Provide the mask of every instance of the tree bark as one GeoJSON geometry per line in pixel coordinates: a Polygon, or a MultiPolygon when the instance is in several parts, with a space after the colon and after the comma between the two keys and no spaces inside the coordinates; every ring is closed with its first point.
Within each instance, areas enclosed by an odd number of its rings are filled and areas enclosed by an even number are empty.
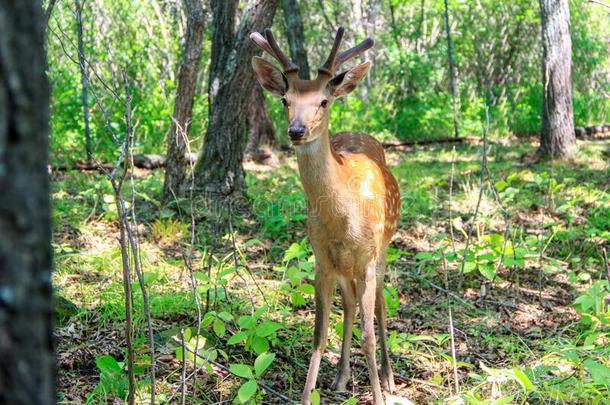
{"type": "Polygon", "coordinates": [[[575,136],[573,120],[571,68],[571,41],[569,29],[569,5],[568,0],[540,0],[541,21],[543,50],[543,83],[544,87],[542,119],[539,154],[543,156],[558,158],[570,155],[575,144],[575,136]]]}
{"type": "Polygon", "coordinates": [[[248,106],[247,122],[248,128],[248,140],[246,148],[246,154],[250,156],[253,160],[257,160],[261,152],[268,153],[277,146],[277,141],[272,122],[269,116],[261,86],[255,81],[253,88],[251,99],[248,106]]]}
{"type": "Polygon", "coordinates": [[[3,0],[0,4],[0,191],[0,304],[0,404],[55,404],[55,362],[52,332],[52,297],[51,274],[52,263],[49,188],[47,169],[48,149],[49,87],[45,73],[46,65],[44,46],[44,19],[41,1],[3,0]]]}
{"type": "Polygon", "coordinates": [[[183,196],[187,164],[185,157],[187,149],[189,122],[192,116],[193,101],[197,85],[197,77],[200,69],[201,53],[204,30],[204,13],[201,0],[184,0],[184,4],[187,14],[187,33],[183,57],[178,76],[178,85],[172,120],[168,136],[168,148],[162,201],[168,201],[172,198],[183,196]]]}
{"type": "Polygon", "coordinates": [[[457,108],[456,104],[457,98],[455,67],[453,57],[453,48],[450,25],[449,22],[449,11],[448,0],[444,0],[444,19],[446,31],[448,55],[449,73],[449,77],[450,89],[452,96],[453,123],[454,125],[454,135],[456,138],[459,137],[459,128],[457,108]]]}
{"type": "Polygon", "coordinates": [[[283,11],[287,37],[289,45],[291,58],[299,67],[299,76],[301,79],[308,80],[310,79],[310,68],[308,63],[307,54],[304,44],[304,32],[301,14],[297,0],[282,0],[282,7],[283,11]]]}
{"type": "MultiPolygon", "coordinates": [[[[226,55],[226,63],[216,65],[217,73],[213,74],[218,85],[210,107],[209,120],[202,151],[195,169],[195,185],[198,191],[209,197],[216,198],[234,195],[238,198],[245,189],[242,161],[245,143],[245,127],[247,110],[251,95],[244,94],[244,90],[252,90],[255,80],[254,73],[251,66],[251,58],[259,52],[248,36],[252,31],[260,31],[270,26],[279,0],[249,0],[244,12],[237,32],[230,50],[223,50],[222,54],[226,55]]],[[[215,19],[214,25],[223,24],[224,20],[215,19]]],[[[212,83],[210,93],[216,85],[212,83]]],[[[213,42],[219,40],[214,35],[213,42]]],[[[213,48],[220,45],[213,43],[213,48]]],[[[223,41],[224,46],[230,45],[223,41]]]]}
{"type": "Polygon", "coordinates": [[[235,23],[238,4],[239,2],[235,0],[212,0],[211,3],[213,17],[212,44],[208,83],[208,94],[209,106],[212,106],[216,95],[219,90],[223,72],[234,43],[235,31],[235,23]]]}

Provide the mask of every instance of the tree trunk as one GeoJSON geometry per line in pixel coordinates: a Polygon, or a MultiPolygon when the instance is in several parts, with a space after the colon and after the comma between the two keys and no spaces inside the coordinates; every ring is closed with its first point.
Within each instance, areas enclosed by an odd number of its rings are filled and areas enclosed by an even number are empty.
{"type": "Polygon", "coordinates": [[[306,80],[310,80],[310,68],[308,62],[306,50],[304,46],[304,32],[301,14],[297,0],[282,0],[282,7],[283,11],[287,37],[289,45],[291,58],[299,67],[299,77],[306,80]]]}
{"type": "MultiPolygon", "coordinates": [[[[209,120],[202,151],[195,169],[195,178],[198,191],[214,198],[225,197],[234,194],[237,198],[244,190],[244,172],[241,164],[244,150],[246,117],[250,96],[243,93],[245,89],[252,89],[255,81],[251,60],[259,51],[248,37],[251,32],[260,31],[270,26],[279,0],[249,0],[230,50],[221,52],[228,57],[222,65],[213,63],[219,71],[213,76],[218,85],[210,107],[209,120]]],[[[227,21],[216,19],[214,25],[223,24],[227,21]]],[[[216,85],[212,83],[210,93],[216,85]]],[[[214,43],[219,39],[214,35],[214,43]]]]}
{"type": "Polygon", "coordinates": [[[198,73],[200,69],[201,52],[204,30],[204,13],[201,0],[184,0],[184,4],[187,14],[187,33],[182,63],[179,70],[177,92],[174,107],[174,111],[168,137],[168,147],[165,176],[163,191],[163,201],[168,201],[172,198],[183,196],[187,162],[185,156],[187,149],[189,122],[191,118],[198,73]]]}
{"type": "Polygon", "coordinates": [[[0,404],[54,404],[56,400],[55,391],[55,362],[52,329],[52,296],[51,275],[52,263],[49,188],[47,168],[48,150],[49,86],[45,75],[46,65],[44,46],[44,19],[41,1],[3,0],[0,4],[0,191],[0,304],[0,404]]]}
{"type": "Polygon", "coordinates": [[[276,139],[273,125],[268,113],[263,94],[262,87],[255,81],[253,88],[251,99],[248,106],[247,122],[248,128],[248,140],[246,148],[246,154],[253,160],[258,161],[265,160],[271,156],[268,156],[277,145],[277,139],[276,139]]]}
{"type": "Polygon", "coordinates": [[[453,57],[453,47],[450,26],[449,21],[449,17],[448,0],[444,0],[444,21],[445,23],[448,51],[449,77],[450,89],[452,96],[453,123],[454,125],[454,135],[456,138],[459,137],[459,129],[457,109],[456,103],[457,99],[457,96],[455,68],[453,57]]]}
{"type": "Polygon", "coordinates": [[[569,30],[569,5],[568,0],[540,0],[541,22],[543,50],[543,82],[544,86],[542,120],[539,155],[555,158],[570,155],[575,144],[575,136],[573,120],[571,71],[571,40],[569,30]]]}
{"type": "Polygon", "coordinates": [[[235,23],[238,4],[238,0],[211,0],[213,19],[212,46],[208,82],[208,94],[209,106],[211,107],[218,92],[220,87],[222,77],[221,77],[234,44],[235,30],[235,23]]]}

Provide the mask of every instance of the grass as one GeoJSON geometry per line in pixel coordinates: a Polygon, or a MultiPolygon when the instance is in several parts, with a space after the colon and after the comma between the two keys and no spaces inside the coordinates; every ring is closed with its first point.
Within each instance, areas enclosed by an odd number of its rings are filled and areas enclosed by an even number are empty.
{"type": "MultiPolygon", "coordinates": [[[[609,143],[580,143],[580,152],[570,161],[555,163],[532,162],[533,145],[522,139],[506,144],[493,144],[489,151],[489,178],[483,189],[481,211],[475,225],[472,244],[464,261],[464,276],[460,276],[466,234],[479,193],[480,145],[432,146],[387,154],[403,195],[399,230],[391,246],[385,298],[390,309],[388,332],[399,395],[416,403],[461,403],[484,404],[519,403],[610,403],[610,322],[602,250],[610,236],[609,143]],[[462,298],[451,300],[454,317],[460,393],[454,392],[443,267],[442,261],[448,262],[448,288],[462,298]],[[451,166],[455,169],[455,183],[450,197],[451,166]],[[506,212],[497,204],[495,191],[506,212]]],[[[207,356],[232,369],[232,374],[208,363],[188,385],[187,402],[210,403],[246,397],[247,388],[256,388],[249,401],[276,403],[280,400],[261,386],[261,382],[293,399],[299,398],[310,354],[313,324],[313,257],[305,236],[305,200],[294,161],[291,157],[277,170],[250,170],[247,179],[251,211],[232,216],[233,234],[229,234],[227,215],[215,216],[215,208],[196,203],[196,243],[193,263],[204,317],[199,340],[207,356]],[[271,352],[275,358],[259,375],[240,377],[244,369],[254,374],[271,352]]],[[[108,381],[124,381],[124,305],[116,220],[110,187],[101,175],[71,172],[53,177],[55,267],[54,284],[58,295],[77,306],[60,317],[57,327],[61,403],[103,403],[125,396],[125,387],[108,381]]],[[[142,261],[150,297],[158,350],[157,393],[167,401],[180,387],[181,356],[173,338],[187,328],[189,346],[195,343],[196,307],[183,255],[190,241],[190,214],[186,203],[177,212],[159,208],[162,172],[141,172],[136,180],[136,204],[140,225],[142,261]]],[[[329,349],[321,368],[318,388],[324,402],[371,401],[363,358],[354,344],[352,392],[344,395],[330,392],[340,345],[341,313],[337,297],[329,334],[329,349]]],[[[140,287],[133,285],[140,403],[147,399],[146,365],[149,360],[140,287]]]]}

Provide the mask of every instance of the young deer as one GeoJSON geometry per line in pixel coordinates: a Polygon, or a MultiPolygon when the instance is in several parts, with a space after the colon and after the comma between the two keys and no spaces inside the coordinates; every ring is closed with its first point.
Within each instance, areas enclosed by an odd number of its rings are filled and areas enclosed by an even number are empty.
{"type": "Polygon", "coordinates": [[[309,404],[310,393],[315,388],[320,362],[326,345],[332,297],[337,281],[341,289],[344,313],[343,341],[338,373],[332,387],[342,392],[350,378],[350,346],[357,301],[360,305],[363,348],[366,358],[375,405],[384,404],[375,356],[376,342],[373,318],[377,318],[381,351],[381,383],[388,392],[394,392],[394,383],[386,341],[386,313],[383,286],[386,251],[396,228],[400,205],[400,198],[397,182],[387,167],[383,147],[377,140],[364,133],[339,133],[330,139],[328,127],[328,111],[334,99],[349,94],[370,69],[370,62],[360,63],[350,70],[334,75],[341,64],[372,47],[373,40],[368,38],[357,46],[337,54],[344,30],[339,27],[330,54],[315,80],[301,80],[298,76],[298,66],[280,50],[270,30],[265,30],[264,35],[254,32],[249,37],[282,65],[283,72],[261,57],[253,57],[252,64],[261,85],[276,96],[281,97],[289,124],[288,133],[296,151],[300,176],[308,201],[308,233],[316,259],[315,282],[315,319],[314,348],[302,397],[302,404],[309,404]]]}

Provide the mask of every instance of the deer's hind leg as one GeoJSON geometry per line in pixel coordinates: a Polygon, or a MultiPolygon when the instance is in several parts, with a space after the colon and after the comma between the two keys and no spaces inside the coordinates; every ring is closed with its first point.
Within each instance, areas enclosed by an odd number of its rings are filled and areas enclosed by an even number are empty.
{"type": "Polygon", "coordinates": [[[373,403],[376,405],[383,405],[383,398],[376,361],[376,341],[374,325],[375,306],[376,296],[376,264],[373,262],[367,265],[364,278],[357,281],[357,293],[360,303],[361,326],[362,332],[362,349],[365,354],[370,382],[373,393],[373,403]]]}
{"type": "Polygon", "coordinates": [[[391,366],[386,338],[387,338],[386,309],[385,298],[383,294],[385,267],[385,259],[378,264],[377,271],[376,296],[375,303],[375,315],[377,319],[380,348],[381,361],[380,376],[381,384],[385,390],[391,393],[395,393],[395,386],[393,374],[391,366]]]}
{"type": "Polygon", "coordinates": [[[333,390],[341,392],[346,390],[346,386],[351,377],[350,360],[350,352],[353,333],[353,327],[356,310],[356,288],[355,281],[344,277],[339,277],[343,307],[343,330],[341,356],[338,368],[338,373],[332,385],[333,390]]]}

